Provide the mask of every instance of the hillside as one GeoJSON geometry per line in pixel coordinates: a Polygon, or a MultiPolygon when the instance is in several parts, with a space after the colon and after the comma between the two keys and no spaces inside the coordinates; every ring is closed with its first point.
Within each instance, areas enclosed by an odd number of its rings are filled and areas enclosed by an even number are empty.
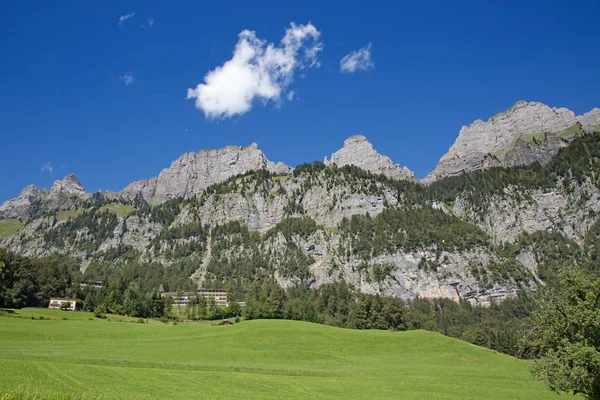
{"type": "MultiPolygon", "coordinates": [[[[426,180],[427,186],[414,179],[412,172],[377,152],[363,135],[348,138],[341,149],[323,161],[291,167],[269,161],[256,145],[186,153],[155,178],[131,184],[121,192],[87,193],[75,175],[56,182],[49,191],[28,185],[17,199],[6,201],[0,208],[0,245],[15,253],[35,257],[66,256],[81,271],[81,279],[105,281],[125,267],[152,275],[150,291],[162,284],[167,291],[188,290],[195,286],[225,287],[233,300],[247,301],[252,284],[273,277],[283,289],[305,284],[312,288],[343,281],[361,292],[403,298],[445,298],[481,304],[516,296],[519,290],[534,291],[564,265],[575,264],[594,267],[598,243],[600,133],[589,133],[598,126],[598,109],[579,117],[565,109],[552,109],[539,103],[520,102],[486,122],[476,121],[477,135],[502,135],[506,147],[493,147],[494,152],[504,151],[501,163],[491,163],[426,180]],[[519,144],[521,162],[509,162],[515,139],[519,144]],[[550,152],[539,152],[557,138],[550,152]]],[[[456,143],[462,143],[475,133],[463,129],[456,143]]],[[[480,151],[487,151],[488,138],[482,142],[480,151]]]]}
{"type": "MultiPolygon", "coordinates": [[[[230,398],[234,399],[317,398],[323,399],[384,397],[410,399],[546,399],[559,398],[530,376],[528,363],[431,332],[419,331],[401,332],[348,330],[295,321],[247,321],[231,326],[214,326],[199,323],[176,325],[126,323],[84,318],[89,313],[42,312],[54,320],[40,320],[0,317],[0,389],[14,398],[72,399],[151,398],[230,398]],[[73,320],[60,320],[65,315],[73,320]]],[[[37,314],[29,310],[16,311],[28,316],[37,314]]]]}

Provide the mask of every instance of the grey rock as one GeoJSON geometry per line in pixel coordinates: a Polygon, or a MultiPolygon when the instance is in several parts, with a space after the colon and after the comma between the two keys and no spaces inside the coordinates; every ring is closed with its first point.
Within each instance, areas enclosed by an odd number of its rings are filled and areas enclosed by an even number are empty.
{"type": "Polygon", "coordinates": [[[442,157],[434,170],[422,182],[427,184],[444,177],[453,176],[466,172],[498,166],[526,165],[535,162],[546,163],[577,134],[586,130],[599,121],[600,113],[596,109],[578,118],[573,112],[565,108],[551,108],[543,103],[518,101],[508,110],[492,117],[486,122],[478,120],[468,126],[463,126],[458,137],[447,153],[442,157]]]}
{"type": "Polygon", "coordinates": [[[17,218],[22,217],[26,215],[30,205],[45,198],[48,193],[48,189],[41,189],[34,185],[29,185],[23,189],[18,197],[7,201],[0,205],[0,219],[17,218]]]}
{"type": "Polygon", "coordinates": [[[56,180],[50,190],[46,189],[41,189],[34,185],[30,185],[24,188],[21,193],[17,198],[5,201],[0,207],[0,219],[13,218],[26,218],[32,204],[44,201],[44,207],[48,210],[64,210],[76,208],[79,201],[89,198],[90,194],[86,192],[76,176],[72,174],[61,180],[56,180]]]}
{"type": "Polygon", "coordinates": [[[170,167],[162,170],[157,178],[135,182],[129,185],[123,190],[122,195],[127,198],[133,199],[136,195],[141,194],[148,202],[160,203],[172,198],[183,197],[191,197],[201,194],[204,189],[213,184],[224,181],[233,176],[245,173],[251,170],[267,170],[274,173],[290,173],[293,169],[280,162],[276,164],[268,160],[255,143],[246,147],[230,146],[220,149],[202,150],[197,153],[192,152],[184,154],[172,163],[170,167]]]}
{"type": "Polygon", "coordinates": [[[55,198],[64,195],[68,196],[73,195],[81,198],[85,198],[89,197],[89,193],[87,193],[85,189],[80,182],[76,175],[72,174],[67,176],[61,180],[56,180],[50,190],[49,194],[49,198],[55,198]]]}
{"type": "Polygon", "coordinates": [[[133,200],[137,195],[141,195],[146,201],[152,202],[154,195],[156,191],[156,187],[158,179],[156,176],[148,180],[145,179],[138,181],[133,182],[127,186],[118,194],[128,199],[133,200]]]}
{"type": "Polygon", "coordinates": [[[588,132],[600,131],[600,108],[594,108],[589,112],[577,117],[578,120],[581,124],[584,130],[588,132]]]}
{"type": "Polygon", "coordinates": [[[597,220],[600,213],[600,192],[592,182],[586,181],[578,184],[568,191],[556,189],[544,190],[513,187],[507,187],[503,194],[490,197],[484,212],[474,205],[459,197],[455,200],[452,211],[457,216],[478,226],[492,237],[497,244],[507,242],[514,243],[522,232],[533,233],[537,231],[548,231],[557,232],[582,245],[586,233],[597,220]]]}
{"type": "Polygon", "coordinates": [[[414,173],[406,168],[394,163],[389,157],[379,154],[365,136],[359,135],[348,137],[344,142],[343,148],[332,154],[331,159],[325,158],[324,163],[329,166],[334,164],[340,166],[349,165],[353,165],[377,174],[383,174],[391,178],[398,179],[414,179],[414,173]]]}

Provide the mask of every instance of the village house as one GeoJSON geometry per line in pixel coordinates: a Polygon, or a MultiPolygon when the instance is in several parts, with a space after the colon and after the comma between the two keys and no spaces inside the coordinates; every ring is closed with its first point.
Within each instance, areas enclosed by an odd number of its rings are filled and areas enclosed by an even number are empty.
{"type": "Polygon", "coordinates": [[[63,303],[68,303],[69,305],[67,309],[69,311],[75,311],[76,309],[76,299],[71,299],[51,298],[49,304],[48,309],[55,309],[57,310],[62,308],[60,308],[63,303]]]}

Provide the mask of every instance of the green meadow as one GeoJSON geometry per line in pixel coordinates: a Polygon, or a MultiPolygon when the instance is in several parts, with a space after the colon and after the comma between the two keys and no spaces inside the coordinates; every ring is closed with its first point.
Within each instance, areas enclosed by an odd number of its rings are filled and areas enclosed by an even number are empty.
{"type": "Polygon", "coordinates": [[[5,220],[0,221],[0,237],[6,237],[14,234],[25,225],[25,224],[17,219],[7,219],[5,220]]]}
{"type": "Polygon", "coordinates": [[[0,397],[19,399],[96,399],[192,399],[366,399],[387,398],[410,399],[547,399],[559,398],[530,376],[530,363],[427,331],[390,332],[349,330],[303,322],[276,320],[245,321],[231,326],[202,323],[163,324],[157,321],[138,323],[136,319],[112,316],[108,320],[94,319],[90,313],[26,309],[4,311],[0,317],[0,397]]]}

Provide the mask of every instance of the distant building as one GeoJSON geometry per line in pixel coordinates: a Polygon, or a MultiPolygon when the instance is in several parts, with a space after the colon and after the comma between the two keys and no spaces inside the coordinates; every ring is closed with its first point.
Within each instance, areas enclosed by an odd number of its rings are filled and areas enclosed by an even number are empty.
{"type": "Polygon", "coordinates": [[[201,289],[198,291],[198,295],[205,298],[208,302],[211,297],[215,300],[215,305],[223,307],[227,307],[229,303],[228,304],[227,297],[227,292],[222,289],[201,289]]]}
{"type": "Polygon", "coordinates": [[[66,309],[70,311],[75,311],[76,309],[76,300],[74,299],[70,299],[52,298],[50,300],[48,308],[51,309],[60,309],[61,305],[64,303],[68,303],[69,307],[66,309]]]}
{"type": "Polygon", "coordinates": [[[188,305],[193,294],[186,293],[170,292],[164,292],[160,293],[162,297],[169,297],[173,299],[173,301],[172,305],[176,307],[180,307],[188,305]]]}
{"type": "Polygon", "coordinates": [[[192,293],[164,292],[161,293],[161,296],[166,297],[171,297],[173,300],[173,306],[180,307],[184,307],[188,305],[191,298],[195,296],[204,298],[208,303],[212,297],[216,306],[227,307],[229,304],[227,300],[227,292],[222,289],[200,289],[196,294],[192,293]]]}
{"type": "Polygon", "coordinates": [[[87,287],[89,286],[98,289],[102,288],[104,286],[102,281],[96,281],[92,282],[86,281],[80,281],[79,284],[80,287],[87,287]]]}

